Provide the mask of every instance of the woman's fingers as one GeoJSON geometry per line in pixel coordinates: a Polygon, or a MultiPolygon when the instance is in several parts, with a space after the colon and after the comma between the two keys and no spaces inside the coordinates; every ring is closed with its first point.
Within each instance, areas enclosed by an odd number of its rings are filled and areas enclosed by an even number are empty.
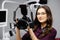
{"type": "Polygon", "coordinates": [[[16,23],[18,23],[18,19],[16,17],[16,23]]]}

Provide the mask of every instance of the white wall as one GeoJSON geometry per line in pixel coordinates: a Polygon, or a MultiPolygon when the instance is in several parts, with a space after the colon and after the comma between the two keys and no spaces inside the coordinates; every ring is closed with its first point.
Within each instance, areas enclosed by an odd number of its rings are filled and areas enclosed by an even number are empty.
{"type": "Polygon", "coordinates": [[[59,19],[60,15],[60,0],[48,0],[48,4],[46,5],[50,6],[51,10],[52,10],[53,18],[54,22],[53,20],[53,25],[54,27],[57,31],[57,36],[56,37],[60,38],[60,17],[59,19]]]}

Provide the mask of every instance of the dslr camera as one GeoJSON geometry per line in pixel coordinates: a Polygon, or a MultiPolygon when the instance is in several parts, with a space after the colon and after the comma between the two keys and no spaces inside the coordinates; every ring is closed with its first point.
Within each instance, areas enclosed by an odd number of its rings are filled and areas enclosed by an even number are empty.
{"type": "MultiPolygon", "coordinates": [[[[18,29],[26,29],[29,24],[30,28],[33,28],[33,25],[34,25],[33,21],[32,20],[33,20],[33,15],[31,11],[31,19],[25,15],[27,15],[27,5],[23,4],[22,5],[19,5],[19,8],[21,8],[21,13],[23,15],[23,17],[19,19],[17,19],[18,22],[14,26],[16,26],[18,29]],[[31,20],[32,19],[32,20],[31,20]]],[[[16,11],[14,11],[14,20],[16,22],[16,20],[15,20],[15,16],[16,16],[16,11]]]]}

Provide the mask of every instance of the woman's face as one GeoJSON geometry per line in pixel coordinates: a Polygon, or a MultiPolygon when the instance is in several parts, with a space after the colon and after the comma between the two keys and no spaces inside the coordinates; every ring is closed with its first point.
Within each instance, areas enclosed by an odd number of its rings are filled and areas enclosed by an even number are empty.
{"type": "Polygon", "coordinates": [[[46,12],[44,8],[39,8],[37,12],[37,18],[40,23],[42,23],[46,22],[47,18],[47,16],[46,12]]]}

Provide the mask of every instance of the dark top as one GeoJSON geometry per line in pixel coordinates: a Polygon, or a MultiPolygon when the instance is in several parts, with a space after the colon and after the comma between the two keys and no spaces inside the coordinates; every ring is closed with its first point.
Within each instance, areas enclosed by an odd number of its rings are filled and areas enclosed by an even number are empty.
{"type": "MultiPolygon", "coordinates": [[[[51,32],[42,38],[39,37],[40,34],[41,36],[42,30],[42,29],[38,27],[34,32],[37,38],[41,40],[55,40],[55,39],[57,32],[53,27],[51,31],[51,32]]],[[[22,38],[22,40],[31,40],[29,33],[27,32],[22,38]]]]}

